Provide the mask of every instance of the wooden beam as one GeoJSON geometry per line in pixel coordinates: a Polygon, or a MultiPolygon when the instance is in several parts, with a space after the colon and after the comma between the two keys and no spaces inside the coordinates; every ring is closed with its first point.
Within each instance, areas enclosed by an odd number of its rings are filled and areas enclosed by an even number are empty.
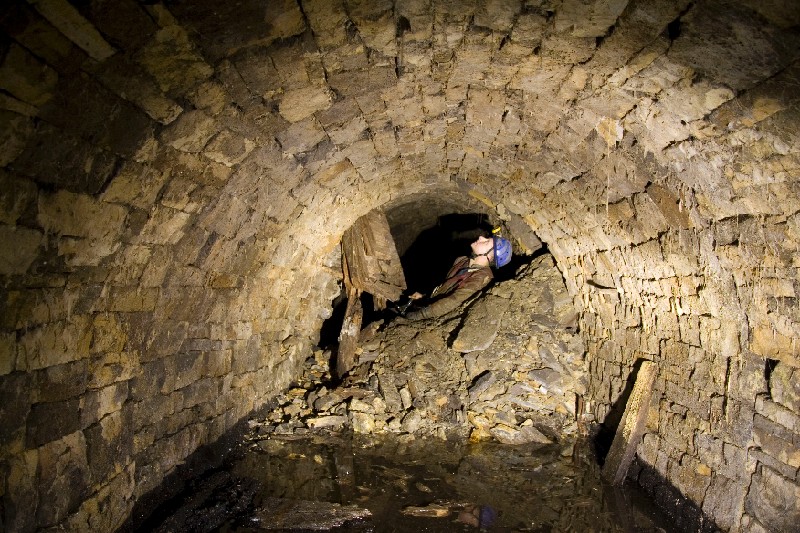
{"type": "Polygon", "coordinates": [[[363,318],[363,311],[360,299],[360,293],[356,290],[351,290],[348,294],[348,301],[343,324],[340,334],[337,355],[336,373],[337,377],[341,378],[351,370],[355,365],[357,358],[356,353],[360,336],[363,318]]]}
{"type": "Polygon", "coordinates": [[[648,411],[653,392],[653,387],[657,371],[656,365],[651,361],[643,361],[637,374],[633,390],[629,398],[621,421],[618,427],[610,449],[606,457],[602,472],[603,477],[614,485],[619,485],[623,483],[637,447],[644,433],[648,411]]]}
{"type": "Polygon", "coordinates": [[[374,210],[359,218],[344,234],[342,240],[343,256],[346,260],[349,271],[348,276],[351,284],[360,291],[372,294],[377,302],[397,300],[406,288],[403,270],[390,230],[388,222],[382,211],[374,210]]]}
{"type": "Polygon", "coordinates": [[[336,365],[336,375],[341,378],[354,368],[357,360],[357,352],[363,319],[363,310],[360,298],[362,292],[370,293],[377,309],[383,308],[387,300],[397,300],[406,286],[403,270],[390,230],[385,214],[381,210],[376,209],[359,218],[342,236],[342,260],[343,278],[348,301],[343,324],[340,334],[336,365]]]}
{"type": "Polygon", "coordinates": [[[363,318],[363,311],[360,299],[361,292],[352,284],[350,263],[347,255],[343,253],[342,258],[343,277],[347,299],[347,305],[343,322],[339,337],[339,343],[337,351],[336,366],[335,372],[337,377],[341,378],[355,366],[357,349],[363,318]]]}

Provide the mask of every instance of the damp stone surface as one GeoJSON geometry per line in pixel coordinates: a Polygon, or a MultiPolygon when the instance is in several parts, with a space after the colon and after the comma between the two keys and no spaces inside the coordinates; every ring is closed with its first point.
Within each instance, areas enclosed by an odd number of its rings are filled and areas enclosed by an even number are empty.
{"type": "MultiPolygon", "coordinates": [[[[508,308],[492,349],[460,336],[463,353],[473,397],[458,398],[483,438],[527,439],[533,432],[488,416],[491,402],[540,398],[521,409],[540,433],[553,440],[532,415],[540,408],[554,412],[552,427],[566,429],[573,408],[590,432],[614,434],[637,369],[645,359],[657,368],[643,434],[627,475],[663,507],[691,501],[682,515],[729,532],[793,532],[800,521],[800,305],[800,187],[799,91],[800,13],[796,2],[704,0],[384,0],[239,0],[6,0],[0,8],[0,529],[11,531],[117,531],[190,460],[293,390],[317,350],[323,328],[343,290],[341,238],[361,217],[377,209],[393,215],[396,244],[404,250],[448,214],[475,214],[511,238],[518,256],[532,258],[541,247],[552,256],[576,315],[572,332],[584,347],[583,380],[567,365],[531,368],[521,382],[541,384],[552,394],[499,390],[507,372],[481,354],[493,350],[545,354],[524,342],[549,321],[508,308]],[[501,332],[514,323],[514,338],[501,332]]],[[[361,410],[360,428],[380,427],[380,416],[361,410]]],[[[410,416],[406,427],[426,430],[424,419],[410,416]]]]}

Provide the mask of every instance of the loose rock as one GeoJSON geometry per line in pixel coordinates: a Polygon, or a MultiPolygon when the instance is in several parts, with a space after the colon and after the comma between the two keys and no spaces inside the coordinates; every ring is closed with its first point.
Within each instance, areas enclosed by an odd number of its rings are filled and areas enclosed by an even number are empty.
{"type": "Polygon", "coordinates": [[[258,528],[268,530],[300,530],[304,529],[317,530],[329,530],[343,525],[349,522],[366,518],[371,516],[370,510],[353,505],[342,505],[334,503],[315,501],[294,500],[278,498],[268,498],[258,510],[253,514],[253,521],[257,523],[258,528]]]}
{"type": "Polygon", "coordinates": [[[563,318],[574,315],[562,278],[550,256],[542,256],[520,270],[516,278],[499,284],[452,313],[439,318],[407,324],[368,325],[371,357],[361,360],[341,386],[329,390],[329,370],[322,365],[331,358],[324,351],[308,358],[300,387],[291,388],[261,424],[254,438],[284,436],[312,431],[336,431],[347,427],[358,434],[397,433],[448,439],[493,440],[512,445],[532,443],[542,444],[577,434],[575,401],[587,388],[583,341],[563,318]],[[448,338],[456,338],[448,347],[448,338]]]}

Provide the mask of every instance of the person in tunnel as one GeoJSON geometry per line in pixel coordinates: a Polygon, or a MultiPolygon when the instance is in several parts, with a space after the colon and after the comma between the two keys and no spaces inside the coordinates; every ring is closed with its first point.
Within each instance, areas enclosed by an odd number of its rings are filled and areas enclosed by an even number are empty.
{"type": "Polygon", "coordinates": [[[428,298],[418,292],[413,293],[408,297],[415,303],[420,302],[424,305],[404,314],[401,318],[411,321],[441,316],[455,309],[470,297],[490,283],[494,277],[491,267],[499,268],[509,263],[512,256],[512,246],[510,241],[498,235],[487,236],[481,236],[471,243],[471,255],[458,257],[448,272],[444,281],[433,290],[428,298]]]}

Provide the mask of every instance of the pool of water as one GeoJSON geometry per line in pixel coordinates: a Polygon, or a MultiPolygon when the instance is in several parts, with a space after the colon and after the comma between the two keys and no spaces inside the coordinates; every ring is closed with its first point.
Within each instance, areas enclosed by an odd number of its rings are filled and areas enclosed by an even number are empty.
{"type": "Polygon", "coordinates": [[[443,532],[456,531],[533,531],[537,532],[588,531],[616,532],[677,531],[672,524],[634,487],[615,488],[601,482],[597,465],[586,444],[509,446],[495,443],[461,443],[398,436],[376,437],[319,434],[246,440],[232,452],[225,465],[192,481],[182,495],[161,511],[157,524],[149,524],[149,530],[210,532],[303,531],[443,532]]]}

